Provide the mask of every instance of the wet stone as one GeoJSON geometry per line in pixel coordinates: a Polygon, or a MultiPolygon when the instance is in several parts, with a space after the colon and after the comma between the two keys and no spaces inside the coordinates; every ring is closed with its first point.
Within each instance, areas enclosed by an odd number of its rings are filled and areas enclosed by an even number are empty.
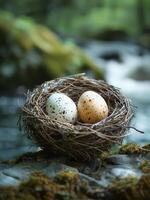
{"type": "Polygon", "coordinates": [[[10,165],[9,164],[1,163],[0,166],[0,171],[1,171],[10,167],[10,165]]]}
{"type": "Polygon", "coordinates": [[[42,163],[24,163],[16,165],[4,170],[3,171],[4,174],[11,177],[15,177],[16,179],[23,180],[27,179],[30,174],[35,171],[42,170],[47,166],[48,165],[46,165],[42,163]]]}
{"type": "Polygon", "coordinates": [[[20,185],[18,184],[22,182],[17,179],[13,177],[9,176],[6,175],[1,172],[0,175],[0,186],[9,186],[13,185],[11,186],[18,185],[20,185]]]}
{"type": "Polygon", "coordinates": [[[131,176],[136,177],[140,177],[141,175],[141,174],[140,170],[129,169],[119,168],[114,168],[111,170],[111,174],[117,178],[123,178],[131,176]]]}
{"type": "Polygon", "coordinates": [[[118,165],[128,164],[127,165],[130,163],[137,162],[134,158],[134,160],[133,162],[133,158],[128,156],[129,155],[117,154],[119,155],[115,155],[109,156],[106,160],[107,164],[118,165]]]}
{"type": "Polygon", "coordinates": [[[139,155],[124,155],[118,154],[109,156],[104,162],[100,160],[88,162],[79,162],[70,160],[63,157],[49,157],[42,151],[38,151],[40,152],[24,154],[18,159],[13,162],[7,162],[0,164],[0,186],[17,186],[18,184],[29,180],[29,177],[34,173],[42,173],[47,176],[53,180],[55,180],[58,175],[63,172],[70,173],[70,176],[66,175],[70,178],[72,177],[72,172],[78,175],[82,181],[84,181],[89,184],[93,188],[106,189],[109,185],[113,183],[114,180],[120,180],[126,178],[131,177],[135,178],[139,180],[144,173],[144,170],[142,171],[143,168],[148,171],[148,163],[149,161],[147,155],[142,155],[140,158],[139,155]],[[148,160],[143,164],[142,162],[144,160],[148,160]],[[141,166],[140,168],[140,162],[141,166]]]}
{"type": "Polygon", "coordinates": [[[71,171],[78,172],[77,169],[73,168],[63,164],[56,162],[42,162],[44,161],[39,162],[35,162],[31,161],[33,162],[24,162],[17,164],[12,165],[12,164],[5,166],[6,167],[0,165],[0,186],[7,185],[13,185],[11,186],[17,185],[23,181],[27,180],[30,176],[33,173],[39,171],[43,172],[43,173],[49,177],[53,177],[57,175],[56,174],[63,170],[67,170],[71,171]]]}

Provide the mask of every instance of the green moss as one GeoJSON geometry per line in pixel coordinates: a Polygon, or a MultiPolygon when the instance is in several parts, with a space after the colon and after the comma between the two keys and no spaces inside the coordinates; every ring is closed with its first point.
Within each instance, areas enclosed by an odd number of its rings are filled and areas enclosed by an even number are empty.
{"type": "Polygon", "coordinates": [[[150,144],[148,144],[143,146],[142,145],[142,149],[146,152],[144,153],[150,153],[150,144]]]}
{"type": "Polygon", "coordinates": [[[69,200],[84,199],[88,199],[87,194],[80,189],[84,186],[82,186],[82,181],[79,180],[79,176],[72,172],[61,172],[57,177],[57,179],[52,179],[48,177],[41,172],[35,172],[30,176],[29,180],[26,181],[22,183],[17,187],[0,187],[0,200],[6,200],[4,199],[15,200],[54,200],[52,199],[61,200],[69,200]],[[64,177],[64,182],[63,180],[64,177]]]}
{"type": "Polygon", "coordinates": [[[105,167],[106,162],[105,162],[109,156],[114,155],[119,153],[119,145],[116,145],[112,146],[112,148],[108,151],[103,151],[99,156],[100,160],[102,161],[102,165],[104,165],[105,167]]]}
{"type": "Polygon", "coordinates": [[[0,187],[0,200],[37,200],[36,197],[35,198],[32,194],[28,193],[24,194],[26,193],[23,193],[16,188],[14,187],[0,187]]]}
{"type": "Polygon", "coordinates": [[[79,183],[79,177],[80,179],[79,174],[75,173],[77,172],[69,171],[62,171],[60,172],[59,172],[55,178],[56,182],[60,184],[65,184],[74,185],[72,184],[77,185],[75,184],[79,183]]]}
{"type": "Polygon", "coordinates": [[[130,143],[128,144],[126,144],[120,147],[119,152],[119,153],[124,154],[146,154],[150,152],[150,144],[143,146],[137,145],[139,144],[130,143]]]}
{"type": "Polygon", "coordinates": [[[132,143],[128,144],[127,144],[120,147],[119,153],[124,154],[140,154],[144,151],[142,149],[139,145],[132,143]]]}
{"type": "Polygon", "coordinates": [[[144,175],[138,180],[138,179],[134,177],[130,177],[115,181],[109,186],[105,189],[98,186],[91,186],[86,182],[80,179],[79,175],[73,172],[69,171],[65,172],[61,171],[57,176],[57,178],[52,179],[47,177],[47,176],[40,172],[36,172],[30,176],[29,180],[20,184],[18,187],[0,187],[0,200],[6,200],[4,199],[15,200],[54,200],[75,200],[80,199],[84,200],[93,199],[105,199],[114,200],[118,199],[127,200],[134,200],[132,199],[141,200],[145,200],[149,199],[150,183],[150,174],[144,175]]]}
{"type": "Polygon", "coordinates": [[[101,161],[105,161],[111,154],[110,152],[106,151],[105,151],[101,153],[100,156],[101,161]]]}
{"type": "Polygon", "coordinates": [[[21,184],[19,188],[19,192],[21,192],[25,194],[30,194],[38,199],[48,200],[49,199],[53,199],[55,195],[55,191],[63,191],[64,188],[61,186],[60,186],[54,182],[46,176],[40,172],[37,172],[33,174],[32,175],[28,181],[21,184]]]}
{"type": "Polygon", "coordinates": [[[111,190],[116,190],[116,189],[120,191],[123,190],[125,189],[123,188],[131,187],[135,186],[138,182],[138,179],[135,177],[128,177],[123,179],[122,179],[118,181],[119,180],[115,180],[111,185],[109,188],[111,190]]]}
{"type": "Polygon", "coordinates": [[[111,152],[107,151],[102,152],[99,156],[99,157],[101,161],[101,165],[104,167],[106,164],[106,160],[111,154],[111,152]]]}
{"type": "Polygon", "coordinates": [[[145,160],[141,162],[139,166],[139,167],[142,171],[144,173],[150,173],[150,162],[147,160],[145,160]]]}
{"type": "Polygon", "coordinates": [[[70,200],[71,198],[70,194],[68,193],[70,192],[58,192],[56,193],[54,198],[58,200],[70,200]]]}
{"type": "Polygon", "coordinates": [[[110,196],[111,196],[111,200],[119,199],[126,200],[134,200],[132,199],[140,200],[144,200],[149,199],[150,183],[150,175],[145,175],[147,176],[142,176],[139,180],[136,178],[130,177],[123,179],[119,181],[116,181],[110,185],[107,191],[110,196]]]}

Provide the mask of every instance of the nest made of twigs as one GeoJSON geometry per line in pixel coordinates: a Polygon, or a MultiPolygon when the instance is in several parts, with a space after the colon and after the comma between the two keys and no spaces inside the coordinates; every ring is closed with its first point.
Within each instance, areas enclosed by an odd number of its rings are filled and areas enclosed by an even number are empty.
{"type": "Polygon", "coordinates": [[[95,157],[99,153],[103,151],[107,150],[114,144],[120,143],[125,135],[125,131],[129,128],[129,123],[133,115],[133,114],[129,100],[124,96],[121,93],[118,89],[108,84],[101,80],[90,79],[86,77],[81,75],[82,76],[72,76],[68,77],[60,78],[50,81],[44,83],[40,86],[33,90],[33,92],[27,94],[27,100],[22,110],[22,120],[25,131],[41,148],[53,153],[60,154],[64,154],[70,157],[76,158],[89,159],[95,157]],[[46,101],[49,96],[54,92],[62,92],[69,96],[76,104],[79,98],[82,93],[89,90],[95,91],[100,94],[106,101],[109,109],[109,113],[108,117],[101,121],[95,124],[85,124],[78,121],[74,124],[66,123],[58,121],[49,117],[46,111],[46,101]]]}

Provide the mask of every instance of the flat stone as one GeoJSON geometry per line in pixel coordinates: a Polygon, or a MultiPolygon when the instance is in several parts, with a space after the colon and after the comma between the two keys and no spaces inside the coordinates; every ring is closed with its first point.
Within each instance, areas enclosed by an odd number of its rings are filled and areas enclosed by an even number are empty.
{"type": "Polygon", "coordinates": [[[143,160],[148,159],[145,155],[141,156],[136,155],[132,156],[124,155],[116,155],[110,156],[104,166],[99,163],[99,161],[95,168],[90,166],[86,163],[74,163],[64,160],[64,158],[46,158],[41,154],[37,152],[32,154],[26,155],[24,159],[17,160],[16,164],[9,163],[4,164],[0,164],[0,185],[14,185],[19,183],[28,179],[30,175],[36,171],[40,171],[49,177],[54,177],[61,171],[72,171],[79,174],[82,179],[86,179],[90,185],[98,185],[103,187],[107,187],[113,180],[117,178],[120,179],[125,177],[132,176],[140,178],[142,174],[141,170],[139,169],[139,165],[143,160]],[[85,169],[89,168],[88,173],[85,169]],[[38,157],[42,159],[37,159],[38,157]]]}
{"type": "Polygon", "coordinates": [[[7,165],[7,168],[3,168],[4,166],[1,168],[0,177],[0,185],[16,185],[23,181],[27,180],[32,173],[36,171],[41,171],[45,174],[50,177],[52,177],[56,176],[56,174],[63,170],[68,170],[76,172],[78,172],[78,170],[74,168],[68,166],[57,162],[50,162],[52,163],[46,162],[25,162],[23,163],[18,164],[11,166],[13,165],[7,165]]]}
{"type": "Polygon", "coordinates": [[[47,167],[48,165],[44,163],[40,163],[36,162],[37,163],[23,163],[15,165],[9,168],[2,171],[4,175],[5,174],[7,176],[13,177],[21,181],[22,181],[28,178],[30,174],[36,171],[41,171],[47,167]]]}

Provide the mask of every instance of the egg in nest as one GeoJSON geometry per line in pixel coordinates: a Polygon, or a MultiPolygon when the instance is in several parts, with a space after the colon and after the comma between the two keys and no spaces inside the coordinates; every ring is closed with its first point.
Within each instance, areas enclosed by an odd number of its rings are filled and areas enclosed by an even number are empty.
{"type": "Polygon", "coordinates": [[[71,98],[67,96],[67,95],[63,93],[59,93],[55,92],[56,93],[51,94],[47,100],[46,105],[46,110],[50,118],[51,118],[58,121],[62,122],[66,122],[74,124],[76,122],[77,116],[77,109],[76,105],[71,98]]]}
{"type": "Polygon", "coordinates": [[[89,123],[91,124],[96,123],[105,118],[108,116],[108,107],[106,102],[102,96],[97,93],[93,91],[85,91],[80,97],[78,101],[78,105],[77,105],[80,122],[81,121],[85,123],[89,123]]]}

